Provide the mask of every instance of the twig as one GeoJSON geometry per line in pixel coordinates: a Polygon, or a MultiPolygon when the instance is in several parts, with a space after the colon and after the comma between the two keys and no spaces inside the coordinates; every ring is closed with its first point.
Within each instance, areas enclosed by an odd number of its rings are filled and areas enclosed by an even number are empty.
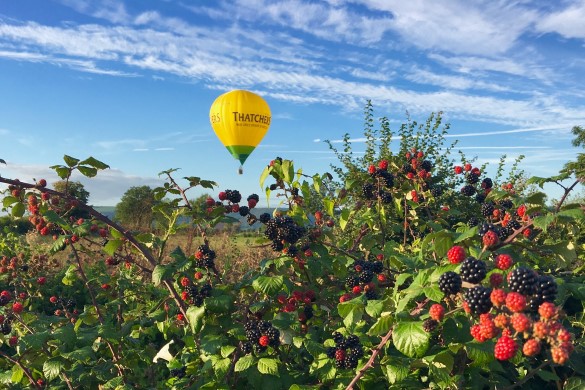
{"type": "Polygon", "coordinates": [[[18,360],[13,359],[13,358],[1,351],[0,350],[0,355],[8,360],[12,363],[15,364],[22,370],[29,380],[30,383],[33,388],[41,389],[42,388],[34,379],[29,369],[28,369],[18,360]]]}
{"type": "Polygon", "coordinates": [[[503,390],[511,390],[522,385],[535,375],[538,371],[542,369],[548,365],[552,362],[547,360],[540,365],[529,372],[525,375],[523,379],[513,384],[502,389],[503,390]]]}
{"type": "Polygon", "coordinates": [[[373,349],[372,354],[368,361],[358,372],[346,388],[346,390],[352,390],[357,383],[368,369],[372,368],[375,360],[378,355],[382,349],[390,339],[393,332],[393,327],[388,332],[382,339],[380,343],[373,349]]]}

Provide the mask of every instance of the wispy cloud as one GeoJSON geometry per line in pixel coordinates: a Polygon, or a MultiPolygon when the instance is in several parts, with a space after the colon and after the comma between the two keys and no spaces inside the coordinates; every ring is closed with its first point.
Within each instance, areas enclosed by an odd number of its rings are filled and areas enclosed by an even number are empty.
{"type": "Polygon", "coordinates": [[[558,11],[548,15],[544,15],[536,24],[537,31],[538,30],[545,33],[557,33],[567,38],[585,38],[585,25],[583,22],[585,19],[585,1],[581,1],[576,3],[568,5],[565,9],[558,11]]]}

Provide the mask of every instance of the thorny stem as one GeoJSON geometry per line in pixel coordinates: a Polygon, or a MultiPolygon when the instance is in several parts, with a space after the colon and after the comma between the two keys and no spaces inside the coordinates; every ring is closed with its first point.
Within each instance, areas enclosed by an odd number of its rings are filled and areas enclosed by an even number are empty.
{"type": "Polygon", "coordinates": [[[352,390],[357,383],[368,369],[372,368],[374,364],[376,358],[381,351],[384,347],[389,341],[391,337],[393,332],[393,327],[388,332],[382,339],[380,343],[373,349],[372,354],[367,362],[358,372],[346,388],[346,390],[352,390]]]}
{"type": "Polygon", "coordinates": [[[16,360],[9,356],[4,353],[4,352],[0,351],[0,355],[8,360],[12,363],[17,365],[23,372],[27,377],[28,378],[30,383],[33,388],[41,389],[42,388],[34,379],[29,369],[28,369],[18,360],[16,360]]]}
{"type": "Polygon", "coordinates": [[[569,187],[568,188],[562,185],[557,181],[554,182],[564,189],[564,193],[560,200],[559,201],[555,209],[555,212],[559,212],[559,210],[569,194],[577,184],[581,182],[580,180],[577,180],[569,187]]]}

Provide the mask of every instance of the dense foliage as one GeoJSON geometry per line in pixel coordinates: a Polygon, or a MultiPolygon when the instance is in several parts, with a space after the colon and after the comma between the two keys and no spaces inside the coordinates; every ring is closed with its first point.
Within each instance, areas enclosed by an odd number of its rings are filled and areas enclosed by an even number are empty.
{"type": "MultiPolygon", "coordinates": [[[[584,169],[566,170],[553,178],[526,178],[517,165],[500,167],[492,178],[463,155],[451,161],[454,145],[445,146],[446,127],[438,113],[420,125],[410,119],[394,135],[385,117],[377,128],[369,103],[365,114],[366,153],[355,158],[348,135],[339,150],[329,143],[341,166],[332,166],[333,173],[308,175],[288,160],[275,157],[261,174],[260,184],[268,196],[283,200],[273,214],[254,212],[260,196],[226,189],[213,198],[191,202],[186,191],[197,186],[212,190],[216,183],[193,176],[178,179],[175,168],[161,173],[167,183],[153,191],[156,234],[147,228],[127,230],[65,192],[49,189],[43,179],[31,184],[0,177],[8,186],[2,205],[15,218],[29,219],[34,234],[51,243],[47,252],[21,234],[5,231],[0,240],[0,381],[5,388],[130,389],[134,388],[219,389],[333,389],[346,388],[379,389],[583,388],[585,384],[583,302],[585,298],[583,208],[578,204],[565,202],[584,169]],[[236,213],[265,228],[258,245],[270,246],[274,254],[229,284],[220,259],[207,239],[217,224],[229,222],[236,213]],[[195,227],[205,241],[190,254],[184,247],[168,248],[169,240],[186,226],[195,227]],[[525,188],[555,181],[565,187],[565,196],[552,207],[545,204],[546,194],[525,188]],[[55,258],[65,259],[66,268],[55,271],[55,258]],[[393,136],[402,140],[396,148],[390,144],[393,136]],[[564,186],[563,180],[573,178],[575,184],[564,186]]],[[[109,166],[91,157],[83,161],[66,155],[64,165],[53,166],[65,181],[75,169],[90,178],[109,166]]]]}

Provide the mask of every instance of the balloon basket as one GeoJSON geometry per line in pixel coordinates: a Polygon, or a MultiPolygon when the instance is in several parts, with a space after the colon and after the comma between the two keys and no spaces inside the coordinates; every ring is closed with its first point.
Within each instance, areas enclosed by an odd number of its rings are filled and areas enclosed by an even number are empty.
{"type": "Polygon", "coordinates": [[[238,174],[242,175],[243,173],[243,166],[240,166],[238,169],[238,174]]]}

